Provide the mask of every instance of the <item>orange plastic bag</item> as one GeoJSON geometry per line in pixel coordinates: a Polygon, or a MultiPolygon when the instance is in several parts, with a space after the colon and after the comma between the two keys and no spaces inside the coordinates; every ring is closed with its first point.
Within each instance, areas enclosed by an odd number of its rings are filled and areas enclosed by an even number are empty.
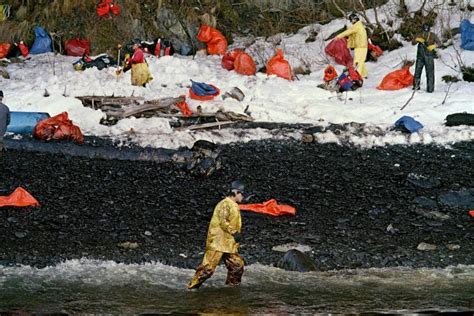
{"type": "Polygon", "coordinates": [[[290,80],[294,80],[293,74],[291,68],[291,67],[288,61],[284,59],[283,51],[279,48],[277,51],[276,55],[269,60],[266,66],[266,71],[267,75],[271,75],[273,74],[285,79],[290,80]]]}
{"type": "Polygon", "coordinates": [[[401,69],[397,70],[390,73],[385,76],[382,81],[376,89],[383,90],[399,90],[413,85],[414,78],[410,71],[408,66],[401,69]]]}
{"type": "Polygon", "coordinates": [[[67,112],[63,112],[55,116],[41,121],[34,127],[33,136],[38,139],[49,141],[50,140],[72,140],[77,143],[81,144],[84,143],[84,137],[79,127],[73,124],[71,120],[69,120],[67,112]]]}
{"type": "Polygon", "coordinates": [[[226,39],[222,33],[216,29],[208,25],[202,25],[197,36],[198,40],[207,44],[207,51],[209,55],[224,55],[226,52],[228,44],[226,39]]]}
{"type": "Polygon", "coordinates": [[[7,43],[1,43],[0,46],[0,58],[5,58],[8,54],[9,51],[11,47],[11,44],[7,43]]]}
{"type": "Polygon", "coordinates": [[[235,59],[234,64],[234,70],[238,73],[244,75],[255,75],[256,73],[256,66],[254,61],[251,56],[246,53],[242,51],[242,52],[239,53],[235,59]]]}
{"type": "Polygon", "coordinates": [[[18,187],[14,192],[7,196],[0,196],[0,207],[7,206],[25,207],[28,206],[40,206],[39,202],[34,198],[31,194],[21,187],[18,187]]]}
{"type": "Polygon", "coordinates": [[[191,116],[193,114],[191,110],[190,110],[186,101],[183,101],[176,104],[177,108],[178,107],[185,117],[191,116]]]}
{"type": "Polygon", "coordinates": [[[337,72],[334,66],[330,65],[329,65],[325,68],[324,72],[324,76],[323,80],[326,82],[328,82],[338,77],[337,72]]]}
{"type": "Polygon", "coordinates": [[[240,210],[250,211],[263,214],[272,215],[272,216],[293,215],[293,217],[296,213],[296,209],[289,205],[279,205],[275,199],[271,199],[263,203],[255,204],[239,204],[240,210]]]}
{"type": "Polygon", "coordinates": [[[474,217],[474,210],[470,210],[472,211],[469,211],[470,216],[473,217],[474,217]]]}

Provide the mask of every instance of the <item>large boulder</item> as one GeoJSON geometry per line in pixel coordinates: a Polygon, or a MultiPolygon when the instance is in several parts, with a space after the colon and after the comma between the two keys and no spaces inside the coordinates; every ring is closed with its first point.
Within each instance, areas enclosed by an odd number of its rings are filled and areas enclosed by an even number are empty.
{"type": "Polygon", "coordinates": [[[290,249],[292,250],[287,251],[283,257],[277,264],[277,268],[278,267],[285,270],[292,271],[305,272],[316,271],[317,269],[315,264],[308,255],[300,251],[295,249],[290,249]]]}

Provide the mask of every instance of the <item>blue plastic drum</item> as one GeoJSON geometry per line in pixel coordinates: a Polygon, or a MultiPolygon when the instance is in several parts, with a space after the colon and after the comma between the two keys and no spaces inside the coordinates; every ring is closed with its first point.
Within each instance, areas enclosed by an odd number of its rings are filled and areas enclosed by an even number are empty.
{"type": "Polygon", "coordinates": [[[51,117],[49,114],[44,112],[28,112],[10,111],[11,118],[10,123],[7,127],[7,132],[18,134],[32,134],[35,127],[38,122],[51,117]]]}

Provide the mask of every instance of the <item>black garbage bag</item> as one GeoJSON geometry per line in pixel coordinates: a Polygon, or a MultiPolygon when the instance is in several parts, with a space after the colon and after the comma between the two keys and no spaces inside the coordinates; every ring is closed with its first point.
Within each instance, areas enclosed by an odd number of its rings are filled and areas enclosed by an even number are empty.
{"type": "Polygon", "coordinates": [[[115,66],[116,64],[115,60],[113,58],[106,54],[102,54],[93,59],[86,55],[85,55],[80,59],[77,61],[73,63],[74,69],[80,71],[80,70],[84,70],[88,68],[96,67],[99,70],[112,66],[115,66]]]}
{"type": "Polygon", "coordinates": [[[448,126],[454,126],[465,125],[474,126],[474,114],[463,112],[465,113],[457,113],[451,114],[446,117],[446,121],[445,125],[448,126]]]}

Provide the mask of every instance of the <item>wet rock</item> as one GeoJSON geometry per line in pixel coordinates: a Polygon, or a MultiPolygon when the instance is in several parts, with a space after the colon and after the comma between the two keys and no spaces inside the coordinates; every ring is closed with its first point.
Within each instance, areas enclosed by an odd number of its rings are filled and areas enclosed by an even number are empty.
{"type": "Polygon", "coordinates": [[[292,249],[285,253],[282,259],[277,263],[277,267],[285,270],[303,272],[316,271],[316,266],[309,256],[298,250],[292,249]]]}
{"type": "Polygon", "coordinates": [[[435,178],[425,177],[427,176],[417,174],[415,173],[409,173],[406,180],[416,186],[427,189],[436,188],[434,187],[439,187],[441,183],[439,179],[435,178]]]}
{"type": "Polygon", "coordinates": [[[302,252],[308,252],[312,250],[312,249],[310,246],[298,244],[299,243],[289,243],[285,244],[279,245],[272,247],[273,252],[274,251],[281,252],[287,252],[290,250],[295,249],[302,252]]]}
{"type": "Polygon", "coordinates": [[[447,248],[452,251],[458,250],[462,247],[460,245],[454,244],[449,244],[448,243],[447,248]]]}
{"type": "Polygon", "coordinates": [[[19,220],[15,217],[8,217],[7,220],[9,223],[17,223],[18,221],[19,220]]]}
{"type": "Polygon", "coordinates": [[[428,208],[437,208],[437,202],[429,198],[422,196],[414,198],[414,202],[416,203],[423,207],[428,208]]]}
{"type": "Polygon", "coordinates": [[[418,208],[414,208],[414,212],[420,215],[430,219],[439,220],[449,220],[451,217],[447,214],[437,211],[431,210],[431,211],[423,209],[418,208]]]}
{"type": "Polygon", "coordinates": [[[465,190],[451,191],[444,193],[439,196],[439,203],[452,207],[455,207],[471,209],[474,208],[474,197],[470,190],[463,189],[465,190]]]}
{"type": "Polygon", "coordinates": [[[423,251],[429,251],[436,250],[437,248],[437,246],[435,245],[423,242],[417,246],[417,247],[418,250],[423,251]]]}
{"type": "Polygon", "coordinates": [[[136,242],[125,242],[117,244],[117,247],[125,249],[135,249],[139,247],[139,244],[136,242]]]}
{"type": "Polygon", "coordinates": [[[21,239],[26,237],[27,235],[27,233],[25,232],[15,232],[15,237],[19,238],[21,239]]]}

